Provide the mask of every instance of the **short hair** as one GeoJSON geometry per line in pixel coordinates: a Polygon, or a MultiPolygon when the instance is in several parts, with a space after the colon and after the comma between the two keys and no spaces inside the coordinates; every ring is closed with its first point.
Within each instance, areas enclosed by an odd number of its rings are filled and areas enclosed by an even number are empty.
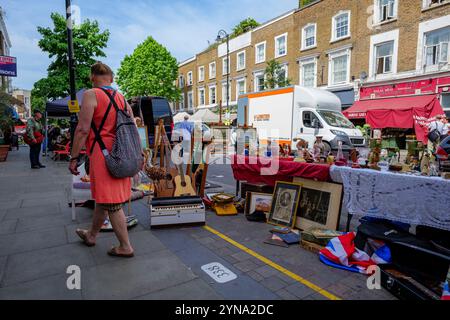
{"type": "Polygon", "coordinates": [[[187,115],[185,115],[184,118],[184,120],[189,120],[189,116],[187,115]]]}
{"type": "Polygon", "coordinates": [[[439,114],[435,116],[436,121],[437,120],[440,120],[446,117],[442,116],[444,115],[439,114]]]}
{"type": "Polygon", "coordinates": [[[105,76],[105,75],[113,77],[114,75],[114,74],[111,68],[107,65],[99,61],[96,62],[96,63],[91,66],[91,75],[100,76],[105,76]]]}
{"type": "Polygon", "coordinates": [[[38,111],[37,109],[33,111],[33,115],[36,115],[38,113],[42,115],[43,114],[39,109],[38,111]]]}

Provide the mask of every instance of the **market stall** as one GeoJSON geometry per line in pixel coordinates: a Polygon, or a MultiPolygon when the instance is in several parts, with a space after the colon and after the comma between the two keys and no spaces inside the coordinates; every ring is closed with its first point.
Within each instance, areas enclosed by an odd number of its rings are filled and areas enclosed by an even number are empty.
{"type": "Polygon", "coordinates": [[[343,112],[346,117],[352,120],[357,119],[365,119],[370,126],[377,129],[392,128],[414,129],[416,134],[417,140],[423,142],[428,142],[426,137],[428,121],[439,114],[445,114],[437,96],[433,94],[422,96],[413,96],[372,100],[371,99],[358,101],[350,108],[343,112]]]}
{"type": "Polygon", "coordinates": [[[349,213],[400,222],[412,225],[420,225],[450,231],[450,212],[449,208],[450,190],[450,180],[439,177],[432,177],[367,169],[355,169],[348,167],[332,166],[330,170],[331,179],[335,182],[344,184],[344,203],[349,213]]]}
{"type": "Polygon", "coordinates": [[[277,159],[250,157],[239,155],[234,155],[232,166],[234,177],[237,181],[246,181],[252,183],[263,183],[272,186],[276,185],[276,181],[292,181],[294,177],[323,181],[329,181],[330,177],[329,172],[330,166],[326,164],[321,164],[290,161],[279,158],[277,159]]]}

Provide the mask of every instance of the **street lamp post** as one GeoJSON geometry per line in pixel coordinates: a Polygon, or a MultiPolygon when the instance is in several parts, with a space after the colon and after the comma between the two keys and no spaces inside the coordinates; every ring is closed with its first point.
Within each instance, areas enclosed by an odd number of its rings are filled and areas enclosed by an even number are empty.
{"type": "MultiPolygon", "coordinates": [[[[68,51],[68,62],[69,74],[70,92],[71,100],[74,101],[77,99],[76,96],[75,71],[74,61],[73,38],[73,34],[72,30],[73,26],[72,15],[71,0],[65,0],[66,12],[67,39],[68,51]]],[[[71,141],[73,142],[74,135],[76,127],[78,123],[78,117],[76,113],[71,113],[70,124],[71,141]]],[[[73,144],[71,142],[71,147],[73,144]]]]}
{"type": "Polygon", "coordinates": [[[227,52],[227,70],[226,95],[226,103],[227,113],[228,115],[230,111],[229,108],[229,88],[230,82],[229,84],[230,70],[230,66],[229,43],[230,35],[224,30],[220,30],[219,32],[216,40],[219,41],[224,40],[222,39],[226,38],[227,52]]]}

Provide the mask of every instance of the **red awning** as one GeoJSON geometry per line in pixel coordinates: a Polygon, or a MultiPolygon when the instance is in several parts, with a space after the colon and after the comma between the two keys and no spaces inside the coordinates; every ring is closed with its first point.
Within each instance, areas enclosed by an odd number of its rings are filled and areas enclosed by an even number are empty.
{"type": "Polygon", "coordinates": [[[386,128],[415,128],[417,139],[426,143],[426,128],[430,119],[439,114],[445,114],[436,95],[426,95],[424,96],[416,96],[356,101],[352,107],[344,111],[344,115],[350,119],[361,119],[365,118],[367,123],[373,128],[381,129],[386,128]]]}

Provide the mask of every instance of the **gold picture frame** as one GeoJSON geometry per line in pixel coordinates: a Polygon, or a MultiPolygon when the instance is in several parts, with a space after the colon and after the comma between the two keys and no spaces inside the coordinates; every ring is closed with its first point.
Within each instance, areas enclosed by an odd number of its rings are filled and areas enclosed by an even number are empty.
{"type": "Polygon", "coordinates": [[[272,200],[271,209],[267,222],[270,224],[292,228],[295,226],[296,217],[302,186],[301,184],[293,182],[294,183],[287,182],[277,181],[275,187],[272,200]]]}
{"type": "Polygon", "coordinates": [[[256,211],[260,211],[264,212],[269,213],[271,209],[273,197],[273,194],[269,193],[250,192],[246,192],[246,197],[244,213],[246,216],[255,212],[256,211]]]}
{"type": "Polygon", "coordinates": [[[302,189],[300,197],[299,204],[297,211],[296,228],[303,230],[308,230],[312,228],[319,228],[337,231],[339,226],[343,195],[343,186],[340,184],[313,180],[294,177],[294,182],[302,184],[302,189]]]}

